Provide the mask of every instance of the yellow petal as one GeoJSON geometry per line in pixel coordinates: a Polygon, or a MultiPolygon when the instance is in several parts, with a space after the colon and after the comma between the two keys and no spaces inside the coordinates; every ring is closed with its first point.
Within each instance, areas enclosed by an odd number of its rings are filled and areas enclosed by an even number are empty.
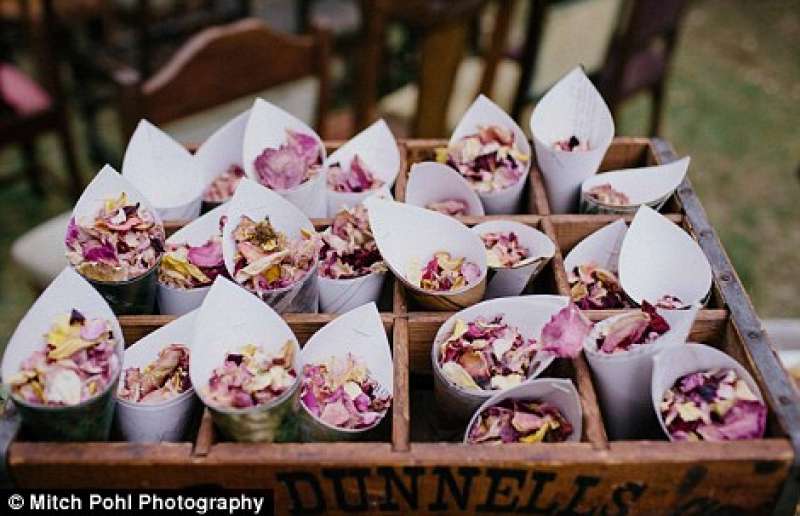
{"type": "Polygon", "coordinates": [[[473,389],[480,389],[480,387],[463,367],[455,362],[447,362],[441,366],[443,375],[456,385],[464,388],[473,389]]]}
{"type": "Polygon", "coordinates": [[[525,443],[535,443],[542,442],[547,432],[550,428],[551,424],[549,418],[536,432],[527,436],[520,438],[520,442],[525,443]]]}
{"type": "Polygon", "coordinates": [[[265,279],[269,282],[273,282],[281,278],[281,269],[280,265],[276,264],[265,270],[262,274],[265,279]]]}
{"type": "Polygon", "coordinates": [[[447,163],[448,159],[448,149],[445,147],[435,148],[435,160],[440,163],[447,163]]]}
{"type": "Polygon", "coordinates": [[[95,342],[88,341],[81,338],[76,338],[72,337],[65,340],[59,345],[54,347],[48,354],[48,358],[52,360],[61,360],[70,357],[75,353],[83,349],[89,348],[95,345],[95,342]]]}
{"type": "Polygon", "coordinates": [[[161,266],[167,270],[175,271],[183,277],[191,277],[200,282],[210,282],[210,279],[196,266],[190,263],[187,258],[177,253],[168,253],[163,256],[161,266]]]}
{"type": "Polygon", "coordinates": [[[127,196],[125,192],[122,192],[118,198],[110,198],[105,200],[104,207],[106,212],[112,212],[120,207],[128,204],[127,196]]]}
{"type": "Polygon", "coordinates": [[[703,415],[701,411],[691,402],[687,402],[678,405],[677,408],[679,414],[684,421],[689,422],[702,419],[703,415]]]}

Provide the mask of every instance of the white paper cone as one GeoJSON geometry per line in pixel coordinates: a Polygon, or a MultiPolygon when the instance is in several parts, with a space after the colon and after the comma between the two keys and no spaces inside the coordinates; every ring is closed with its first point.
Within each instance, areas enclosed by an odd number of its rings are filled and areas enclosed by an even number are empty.
{"type": "Polygon", "coordinates": [[[481,93],[468,109],[456,127],[449,141],[449,145],[452,146],[464,137],[477,133],[479,126],[495,125],[512,130],[515,136],[515,143],[519,151],[529,156],[522,175],[517,183],[507,188],[489,193],[478,193],[487,214],[510,214],[516,212],[530,170],[532,155],[530,144],[524,132],[514,120],[501,108],[481,93]]]}
{"type": "Polygon", "coordinates": [[[512,232],[516,234],[521,245],[529,250],[529,258],[535,258],[532,262],[522,266],[497,268],[490,267],[488,283],[485,297],[489,299],[519,295],[526,287],[543,269],[555,254],[555,245],[548,236],[532,227],[518,222],[505,220],[496,220],[482,223],[477,225],[471,229],[480,235],[493,232],[512,232]]]}
{"type": "Polygon", "coordinates": [[[457,200],[464,201],[467,205],[467,215],[484,216],[484,209],[479,197],[460,173],[445,165],[434,162],[415,163],[411,168],[410,175],[407,183],[405,203],[425,208],[432,203],[450,200],[457,200]]]}
{"type": "MultiPolygon", "coordinates": [[[[258,97],[252,106],[245,131],[243,145],[243,163],[246,176],[258,183],[258,177],[254,168],[254,160],[267,148],[277,148],[286,143],[286,129],[312,136],[319,142],[323,163],[326,157],[324,144],[314,130],[293,115],[258,97]]],[[[326,197],[326,180],[324,166],[315,177],[290,190],[277,192],[305,213],[309,218],[324,218],[327,210],[326,197]]]]}
{"type": "Polygon", "coordinates": [[[326,313],[343,313],[370,302],[377,302],[380,296],[386,276],[386,272],[373,272],[364,276],[347,279],[335,279],[319,276],[319,301],[320,311],[326,313]]]}
{"type": "Polygon", "coordinates": [[[712,275],[709,262],[702,250],[695,240],[680,227],[647,206],[641,206],[633,220],[621,247],[619,263],[619,277],[622,288],[637,303],[647,300],[654,304],[665,295],[677,296],[686,307],[705,301],[712,283],[712,275]]]}
{"type": "MultiPolygon", "coordinates": [[[[288,239],[301,239],[301,229],[315,234],[314,227],[304,213],[275,192],[252,181],[244,178],[240,183],[233,197],[227,206],[227,222],[223,230],[223,255],[226,267],[231,277],[234,277],[236,247],[233,234],[243,214],[256,221],[260,221],[268,217],[276,230],[285,233],[288,239]]],[[[279,313],[290,312],[317,312],[319,295],[317,275],[318,264],[315,257],[315,262],[304,278],[285,288],[272,290],[263,300],[279,313]]]]}
{"type": "Polygon", "coordinates": [[[677,380],[683,376],[696,372],[720,368],[731,369],[735,371],[740,378],[744,380],[752,392],[760,401],[764,402],[764,398],[758,385],[747,369],[729,355],[713,347],[697,343],[688,343],[687,345],[668,349],[653,358],[653,370],[651,386],[651,396],[652,408],[665,435],[672,441],[673,439],[664,423],[661,413],[660,406],[666,391],[672,387],[677,380]]]}
{"type": "Polygon", "coordinates": [[[660,209],[684,179],[690,162],[690,157],[684,158],[664,165],[618,170],[594,175],[585,180],[581,186],[581,211],[586,213],[599,214],[622,214],[633,213],[637,210],[639,205],[645,204],[656,210],[660,209]],[[609,205],[601,203],[589,196],[589,192],[592,188],[604,184],[610,184],[614,190],[624,193],[629,198],[629,203],[623,206],[609,205]]]}
{"type": "Polygon", "coordinates": [[[571,380],[543,378],[531,380],[519,385],[500,392],[485,401],[475,412],[466,428],[463,440],[464,444],[468,444],[470,430],[475,425],[479,415],[485,410],[507,399],[533,399],[549,403],[557,407],[563,416],[573,427],[573,433],[567,438],[566,442],[579,442],[582,435],[582,410],[579,395],[571,380]]]}
{"type": "MultiPolygon", "coordinates": [[[[301,350],[299,359],[301,371],[305,365],[314,365],[326,362],[333,356],[344,360],[348,353],[364,361],[369,371],[370,377],[393,396],[394,369],[388,339],[376,305],[372,303],[368,303],[343,314],[324,326],[313,335],[301,350]]],[[[305,441],[353,440],[379,425],[383,417],[376,421],[372,427],[361,429],[344,429],[327,424],[311,414],[299,398],[297,402],[301,418],[301,431],[305,441]]]]}
{"type": "Polygon", "coordinates": [[[650,407],[649,387],[652,377],[652,358],[667,349],[685,344],[699,308],[698,306],[686,310],[656,310],[666,320],[670,327],[668,331],[651,343],[635,347],[627,352],[609,354],[598,351],[596,341],[602,331],[625,315],[614,316],[597,323],[590,334],[584,341],[584,351],[595,378],[607,430],[610,438],[616,440],[646,437],[647,430],[655,425],[650,407]]]}
{"type": "Polygon", "coordinates": [[[368,211],[371,227],[381,254],[393,274],[408,287],[410,293],[425,307],[441,310],[454,310],[473,304],[483,297],[487,270],[485,249],[479,237],[456,219],[427,209],[372,197],[365,201],[368,211]],[[434,254],[441,251],[448,252],[454,257],[462,257],[480,267],[481,275],[473,284],[454,292],[437,293],[426,291],[406,279],[410,267],[417,266],[421,268],[434,254]]]}
{"type": "Polygon", "coordinates": [[[203,185],[204,192],[216,178],[225,172],[233,165],[237,165],[244,169],[242,155],[244,135],[250,113],[249,108],[229,121],[215,132],[198,148],[193,157],[197,172],[202,177],[203,185]]]}
{"type": "Polygon", "coordinates": [[[162,218],[168,221],[191,220],[199,216],[201,199],[205,184],[196,167],[192,156],[184,147],[154,125],[143,119],[139,123],[126,149],[123,161],[122,174],[148,197],[162,218]]]}
{"type": "MultiPolygon", "coordinates": [[[[193,387],[175,397],[162,403],[151,404],[145,403],[137,403],[117,398],[116,425],[123,440],[135,442],[174,442],[182,440],[191,421],[197,402],[193,387]]],[[[119,384],[121,389],[124,385],[124,372],[129,368],[138,368],[142,370],[157,359],[160,352],[171,344],[181,344],[190,348],[196,321],[196,312],[190,312],[147,335],[125,350],[122,370],[123,374],[119,384]]]]}
{"type": "MultiPolygon", "coordinates": [[[[326,171],[331,164],[339,163],[345,170],[349,169],[353,157],[357,154],[374,176],[384,182],[384,186],[380,189],[389,192],[400,170],[400,155],[396,140],[390,129],[384,120],[380,119],[359,133],[331,154],[324,162],[326,171]]],[[[328,189],[327,194],[327,216],[332,217],[344,207],[350,208],[360,203],[375,192],[371,191],[355,193],[345,192],[338,192],[328,189]]]]}
{"type": "Polygon", "coordinates": [[[299,350],[297,339],[287,324],[274,310],[234,283],[219,276],[215,281],[198,312],[191,346],[190,377],[195,390],[200,398],[209,408],[216,424],[228,437],[238,441],[271,441],[292,439],[291,399],[300,383],[299,350]],[[287,341],[292,341],[295,348],[294,363],[298,381],[278,398],[266,404],[244,409],[223,408],[210,405],[205,396],[205,390],[215,368],[222,366],[228,352],[233,352],[250,343],[260,347],[267,353],[277,353],[287,341]]]}
{"type": "MultiPolygon", "coordinates": [[[[194,246],[202,246],[211,238],[220,232],[220,218],[226,214],[227,205],[221,205],[203,215],[177,231],[166,240],[167,244],[188,244],[194,246]]],[[[171,287],[158,282],[158,306],[161,314],[182,315],[194,310],[200,306],[211,286],[191,289],[180,289],[171,287]]]]}
{"type": "Polygon", "coordinates": [[[619,268],[619,255],[622,244],[628,229],[623,218],[609,224],[587,236],[574,247],[567,255],[564,260],[565,269],[568,274],[576,267],[593,262],[600,267],[613,272],[617,272],[619,268]]]}
{"type": "MultiPolygon", "coordinates": [[[[566,296],[534,295],[488,300],[460,311],[449,318],[438,330],[431,348],[431,357],[434,380],[434,393],[438,407],[451,421],[463,424],[482,403],[497,393],[496,390],[465,389],[450,383],[442,371],[439,361],[439,357],[442,344],[452,333],[456,320],[460,319],[468,323],[480,316],[490,319],[498,315],[504,315],[504,323],[517,328],[525,339],[533,338],[540,342],[542,329],[556,313],[565,307],[569,300],[566,296]]],[[[529,379],[535,378],[551,364],[555,357],[552,352],[538,351],[534,357],[535,365],[530,370],[529,379]]]]}
{"type": "Polygon", "coordinates": [[[607,105],[580,67],[576,67],[551,88],[537,104],[531,116],[530,125],[538,164],[543,174],[552,214],[566,213],[576,209],[581,182],[596,173],[614,135],[614,122],[607,105]],[[569,138],[574,135],[582,142],[588,141],[589,151],[566,152],[553,149],[552,144],[560,140],[569,138]]]}
{"type": "Polygon", "coordinates": [[[109,165],[105,165],[87,186],[74,206],[73,215],[78,222],[87,219],[93,220],[97,213],[103,206],[106,200],[112,198],[118,198],[124,191],[130,203],[139,203],[152,214],[158,224],[162,224],[162,219],[158,212],[148,198],[127,179],[119,174],[109,165]]]}

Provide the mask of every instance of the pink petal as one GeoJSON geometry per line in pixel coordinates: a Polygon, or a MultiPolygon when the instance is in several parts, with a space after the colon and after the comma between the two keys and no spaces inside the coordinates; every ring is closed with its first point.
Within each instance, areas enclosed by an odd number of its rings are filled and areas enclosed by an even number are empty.
{"type": "Polygon", "coordinates": [[[590,332],[593,324],[585,318],[575,304],[570,302],[567,306],[552,317],[542,330],[542,339],[543,349],[554,353],[558,356],[564,358],[573,358],[579,355],[584,341],[590,332]]]}
{"type": "Polygon", "coordinates": [[[84,340],[92,341],[100,337],[105,332],[108,330],[108,324],[102,319],[87,319],[84,325],[81,329],[80,335],[84,340]]]}
{"type": "Polygon", "coordinates": [[[196,247],[189,247],[188,256],[189,261],[198,266],[203,267],[214,267],[223,263],[222,247],[221,242],[211,240],[202,246],[196,247]]]}

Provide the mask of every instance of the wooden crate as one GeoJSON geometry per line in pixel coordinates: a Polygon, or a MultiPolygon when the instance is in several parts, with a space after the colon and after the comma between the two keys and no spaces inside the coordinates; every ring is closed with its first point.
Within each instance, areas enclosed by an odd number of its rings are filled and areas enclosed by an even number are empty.
{"type": "MultiPolygon", "coordinates": [[[[800,443],[800,399],[772,350],[749,301],[687,179],[667,204],[664,212],[698,240],[710,260],[714,274],[713,294],[692,328],[690,339],[717,347],[740,361],[756,377],[770,408],[766,438],[757,441],[712,443],[671,443],[665,440],[609,441],[588,364],[582,356],[571,361],[558,361],[546,374],[573,379],[580,394],[584,412],[583,433],[580,443],[509,445],[495,447],[465,446],[434,430],[430,346],[436,330],[452,313],[419,311],[398,282],[391,282],[380,309],[392,347],[395,370],[395,398],[382,439],[364,443],[248,444],[221,441],[207,411],[191,436],[186,442],[142,445],[122,442],[69,444],[25,442],[22,435],[8,450],[8,467],[17,484],[24,487],[181,487],[207,485],[274,489],[280,512],[295,510],[341,512],[374,510],[392,512],[451,512],[462,510],[489,512],[619,514],[728,513],[732,512],[792,514],[799,494],[796,452],[800,443]]],[[[569,294],[562,257],[577,241],[615,218],[595,215],[550,215],[541,174],[534,166],[525,200],[528,213],[507,217],[539,228],[558,244],[556,256],[532,286],[532,292],[569,294]]],[[[616,138],[602,165],[603,170],[665,162],[675,159],[670,147],[660,140],[616,138]]],[[[130,343],[171,320],[169,316],[121,316],[126,341],[130,343]]],[[[333,316],[326,314],[287,314],[285,318],[302,344],[333,316]]],[[[432,158],[434,148],[447,144],[438,140],[410,140],[400,144],[408,164],[432,158]]],[[[612,309],[586,312],[592,320],[601,320],[620,312],[612,309]]],[[[402,201],[407,177],[405,172],[398,178],[395,195],[402,201]]],[[[463,217],[469,225],[495,217],[463,217]]],[[[330,221],[315,220],[320,229],[330,221]]]]}

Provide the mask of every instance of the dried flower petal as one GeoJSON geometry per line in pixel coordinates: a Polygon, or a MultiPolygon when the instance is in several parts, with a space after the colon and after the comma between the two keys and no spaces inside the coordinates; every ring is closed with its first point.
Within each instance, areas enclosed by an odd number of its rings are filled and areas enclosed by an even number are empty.
{"type": "Polygon", "coordinates": [[[633,306],[624,292],[615,273],[598,267],[593,261],[583,265],[577,266],[569,273],[568,279],[571,291],[570,296],[573,302],[577,304],[579,308],[584,310],[595,309],[629,308],[633,306]]]}
{"type": "Polygon", "coordinates": [[[431,258],[423,268],[419,269],[417,264],[411,264],[411,269],[407,277],[409,281],[418,285],[423,289],[438,292],[456,291],[473,284],[480,278],[481,272],[480,267],[464,258],[453,259],[448,252],[438,252],[431,258]]]}
{"type": "Polygon", "coordinates": [[[377,178],[357,154],[353,156],[348,169],[344,169],[339,162],[332,164],[328,167],[327,174],[328,189],[338,192],[360,193],[377,189],[385,184],[381,179],[377,178]]]}
{"type": "Polygon", "coordinates": [[[553,352],[556,356],[573,358],[579,355],[585,338],[589,335],[593,325],[580,311],[574,303],[569,303],[566,307],[560,310],[557,314],[553,315],[549,322],[542,328],[542,338],[543,350],[553,352]]]}
{"type": "Polygon", "coordinates": [[[498,268],[507,268],[523,266],[531,263],[536,258],[530,256],[530,250],[520,244],[518,236],[513,232],[488,232],[480,235],[485,247],[487,251],[487,263],[489,267],[498,268]]]}
{"type": "Polygon", "coordinates": [[[564,442],[569,438],[573,431],[572,425],[561,413],[559,409],[550,403],[532,399],[506,399],[483,410],[476,419],[468,433],[468,443],[473,444],[491,444],[514,443],[564,442]]]}
{"type": "Polygon", "coordinates": [[[433,211],[436,211],[449,216],[463,216],[468,214],[469,208],[466,201],[459,199],[447,199],[442,201],[434,202],[427,204],[426,208],[433,211]]]}
{"type": "Polygon", "coordinates": [[[228,169],[214,179],[203,194],[202,200],[211,203],[220,203],[228,201],[232,197],[245,173],[241,166],[233,163],[228,169]]]}
{"type": "Polygon", "coordinates": [[[157,359],[141,370],[135,367],[126,369],[124,375],[123,386],[118,393],[118,397],[127,401],[151,404],[164,402],[174,398],[191,388],[191,382],[189,376],[189,361],[190,353],[188,348],[181,344],[171,344],[160,351],[157,359]]]}
{"type": "Polygon", "coordinates": [[[684,304],[678,297],[667,294],[658,299],[655,304],[656,307],[666,309],[680,309],[684,307],[684,304]]]}
{"type": "Polygon", "coordinates": [[[168,244],[159,269],[159,283],[177,289],[189,289],[210,286],[217,276],[228,277],[222,254],[222,238],[220,233],[211,237],[207,242],[200,246],[192,246],[188,244],[168,244]]]}
{"type": "Polygon", "coordinates": [[[630,199],[625,193],[615,190],[610,183],[605,183],[593,187],[587,192],[588,196],[600,203],[612,206],[625,206],[630,204],[630,199]]]}
{"type": "Polygon", "coordinates": [[[287,129],[287,143],[282,145],[278,149],[267,148],[256,158],[253,165],[260,183],[272,189],[281,191],[290,190],[316,176],[321,168],[321,162],[322,150],[317,140],[311,136],[296,132],[287,129]]]}
{"type": "Polygon", "coordinates": [[[668,331],[670,327],[666,320],[656,312],[655,307],[644,301],[641,310],[623,315],[605,328],[598,337],[596,344],[599,351],[609,354],[624,352],[634,347],[651,343],[668,331]]]}
{"type": "Polygon", "coordinates": [[[461,138],[447,149],[447,154],[437,154],[437,160],[445,162],[465,177],[473,189],[481,193],[490,193],[508,188],[521,180],[530,156],[522,152],[516,144],[514,132],[509,129],[495,125],[477,127],[479,132],[461,138]]]}
{"type": "Polygon", "coordinates": [[[382,259],[370,227],[366,208],[362,205],[358,205],[352,208],[344,209],[336,214],[329,230],[321,234],[322,245],[319,252],[320,264],[318,271],[319,275],[325,277],[333,279],[345,279],[361,277],[374,272],[382,272],[387,270],[386,266],[382,259]]]}

